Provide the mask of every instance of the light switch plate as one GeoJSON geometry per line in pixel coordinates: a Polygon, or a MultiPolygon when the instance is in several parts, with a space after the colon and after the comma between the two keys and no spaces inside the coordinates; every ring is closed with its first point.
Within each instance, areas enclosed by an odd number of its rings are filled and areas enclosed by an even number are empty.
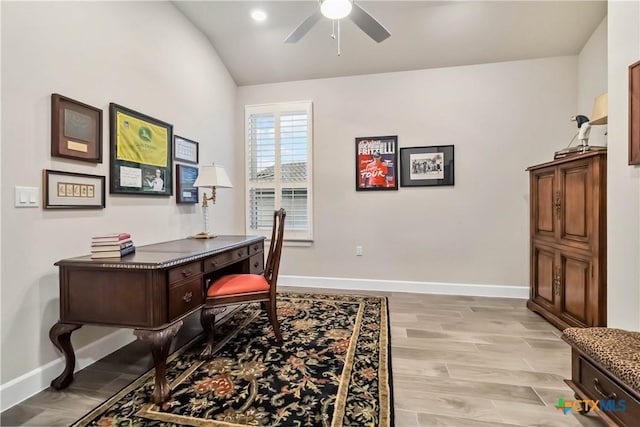
{"type": "Polygon", "coordinates": [[[40,207],[40,192],[38,187],[15,186],[15,207],[21,207],[19,208],[28,207],[40,207]]]}

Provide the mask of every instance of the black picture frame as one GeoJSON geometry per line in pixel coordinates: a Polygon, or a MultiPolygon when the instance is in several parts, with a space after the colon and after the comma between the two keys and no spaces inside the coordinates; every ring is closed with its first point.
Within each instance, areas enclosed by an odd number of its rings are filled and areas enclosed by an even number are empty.
{"type": "Polygon", "coordinates": [[[176,135],[174,135],[173,144],[173,155],[174,161],[179,161],[185,163],[198,164],[199,160],[199,143],[195,141],[176,135]]]}
{"type": "Polygon", "coordinates": [[[170,196],[173,192],[172,152],[173,130],[173,125],[114,103],[110,103],[110,193],[115,194],[170,196]]]}
{"type": "Polygon", "coordinates": [[[93,163],[102,163],[102,136],[103,132],[102,121],[102,110],[56,93],[51,95],[51,156],[66,158],[93,163]]]}
{"type": "Polygon", "coordinates": [[[360,137],[355,138],[355,183],[356,191],[398,191],[398,137],[394,135],[392,136],[360,137]]]}
{"type": "Polygon", "coordinates": [[[43,172],[43,187],[44,209],[100,209],[105,208],[106,203],[105,190],[105,176],[92,175],[44,169],[43,172]]]}
{"type": "Polygon", "coordinates": [[[198,188],[193,186],[198,175],[198,168],[194,166],[183,165],[181,164],[176,164],[176,203],[181,204],[195,204],[199,202],[199,195],[198,188]]]}
{"type": "Polygon", "coordinates": [[[400,149],[401,174],[400,185],[404,187],[431,186],[453,186],[455,182],[454,145],[442,145],[438,146],[410,147],[400,149]]]}

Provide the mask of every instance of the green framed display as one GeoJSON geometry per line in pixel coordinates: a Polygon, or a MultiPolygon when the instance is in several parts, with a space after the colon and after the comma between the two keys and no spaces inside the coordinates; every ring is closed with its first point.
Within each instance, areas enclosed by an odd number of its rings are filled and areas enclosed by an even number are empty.
{"type": "Polygon", "coordinates": [[[173,125],[111,102],[110,107],[110,194],[121,194],[171,196],[173,190],[172,157],[173,125]]]}

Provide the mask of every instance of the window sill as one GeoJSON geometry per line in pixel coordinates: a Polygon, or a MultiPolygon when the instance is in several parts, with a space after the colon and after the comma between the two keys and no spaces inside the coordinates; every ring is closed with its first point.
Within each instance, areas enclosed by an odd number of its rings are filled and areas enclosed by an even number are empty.
{"type": "MultiPolygon", "coordinates": [[[[286,240],[286,238],[283,242],[283,247],[311,247],[313,244],[313,240],[286,240]]],[[[271,240],[267,238],[264,243],[269,245],[271,240]]]]}

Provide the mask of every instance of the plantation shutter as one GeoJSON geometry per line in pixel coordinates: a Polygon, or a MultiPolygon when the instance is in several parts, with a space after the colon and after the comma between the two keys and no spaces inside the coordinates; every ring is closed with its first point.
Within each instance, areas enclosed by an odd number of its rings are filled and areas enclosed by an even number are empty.
{"type": "Polygon", "coordinates": [[[310,101],[293,103],[252,106],[245,106],[246,129],[247,191],[247,234],[261,234],[269,237],[273,221],[273,211],[283,207],[287,212],[285,223],[285,240],[312,240],[312,166],[312,107],[310,101]]]}

